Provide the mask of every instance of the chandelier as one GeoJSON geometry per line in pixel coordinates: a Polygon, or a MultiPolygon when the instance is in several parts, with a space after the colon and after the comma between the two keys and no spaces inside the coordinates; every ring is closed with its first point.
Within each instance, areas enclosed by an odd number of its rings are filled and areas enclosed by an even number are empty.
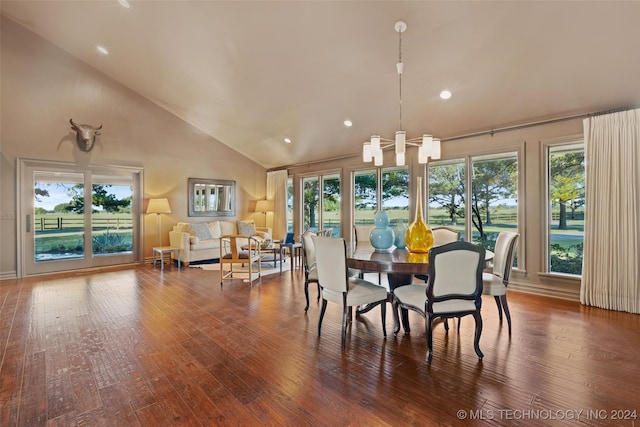
{"type": "Polygon", "coordinates": [[[399,58],[396,66],[399,79],[399,126],[400,130],[396,131],[394,140],[383,138],[378,135],[372,135],[370,141],[363,143],[363,162],[371,162],[373,159],[375,166],[382,166],[383,162],[383,150],[395,145],[396,166],[405,166],[405,155],[407,146],[418,146],[418,161],[422,164],[427,163],[428,158],[435,159],[440,159],[440,139],[436,138],[429,134],[425,134],[421,137],[406,139],[406,133],[402,128],[402,74],[403,70],[402,55],[402,34],[407,28],[407,23],[401,20],[396,22],[394,26],[395,30],[399,35],[399,58]]]}

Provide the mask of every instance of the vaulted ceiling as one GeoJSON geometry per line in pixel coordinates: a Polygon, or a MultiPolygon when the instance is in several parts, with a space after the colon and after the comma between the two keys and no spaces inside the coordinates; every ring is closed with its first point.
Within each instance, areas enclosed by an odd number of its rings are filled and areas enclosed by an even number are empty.
{"type": "Polygon", "coordinates": [[[1,13],[232,148],[268,168],[358,154],[372,133],[392,138],[399,125],[398,77],[395,66],[398,59],[398,37],[393,23],[404,19],[409,27],[403,35],[402,124],[409,138],[427,133],[444,138],[523,123],[640,104],[640,2],[596,1],[514,1],[510,2],[452,1],[131,1],[126,9],[117,0],[85,1],[1,1],[1,13]],[[447,102],[438,97],[443,88],[454,94],[447,102]],[[111,53],[106,57],[96,52],[96,45],[104,45],[111,53]],[[345,118],[354,122],[349,129],[343,125],[345,118]]]}

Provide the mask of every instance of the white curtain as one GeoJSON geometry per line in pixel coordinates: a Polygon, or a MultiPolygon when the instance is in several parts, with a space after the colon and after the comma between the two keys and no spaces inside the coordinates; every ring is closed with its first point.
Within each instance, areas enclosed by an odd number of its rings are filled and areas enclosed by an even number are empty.
{"type": "Polygon", "coordinates": [[[284,240],[287,232],[287,184],[288,174],[287,170],[279,170],[267,173],[267,200],[273,200],[273,214],[268,222],[272,228],[272,235],[274,239],[284,240]]]}
{"type": "Polygon", "coordinates": [[[640,109],[586,118],[584,122],[586,177],[586,197],[585,228],[581,298],[583,304],[614,310],[640,313],[640,109]]]}

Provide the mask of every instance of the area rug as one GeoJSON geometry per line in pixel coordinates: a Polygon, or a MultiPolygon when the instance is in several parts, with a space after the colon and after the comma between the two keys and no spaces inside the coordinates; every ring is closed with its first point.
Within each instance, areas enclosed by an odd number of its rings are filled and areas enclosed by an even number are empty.
{"type": "MultiPolygon", "coordinates": [[[[280,273],[280,262],[275,263],[273,262],[263,262],[261,272],[262,276],[280,273]]],[[[199,268],[209,271],[220,271],[220,263],[215,263],[213,264],[200,264],[194,265],[192,264],[188,267],[199,268]]],[[[244,278],[248,279],[248,269],[238,264],[234,266],[234,275],[237,274],[237,278],[244,278]]],[[[291,261],[289,257],[284,257],[282,263],[282,273],[287,272],[291,270],[291,261]]],[[[251,269],[253,274],[256,278],[257,266],[251,269]]],[[[229,267],[225,266],[225,271],[229,267]]]]}

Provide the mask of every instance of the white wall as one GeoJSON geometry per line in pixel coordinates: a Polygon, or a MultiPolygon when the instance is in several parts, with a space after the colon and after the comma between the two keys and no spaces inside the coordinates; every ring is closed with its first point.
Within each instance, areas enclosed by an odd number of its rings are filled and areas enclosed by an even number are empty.
{"type": "MultiPolygon", "coordinates": [[[[175,222],[187,219],[187,177],[237,180],[237,218],[255,217],[257,223],[262,219],[251,211],[253,202],[266,196],[266,172],[264,168],[149,101],[83,63],[21,26],[3,16],[0,23],[1,31],[0,190],[0,277],[11,277],[16,275],[16,158],[23,158],[94,164],[137,166],[144,168],[144,209],[148,198],[168,197],[173,213],[163,217],[163,243],[168,244],[168,231],[175,222]],[[69,118],[78,122],[104,126],[93,151],[87,153],[80,151],[75,144],[75,135],[70,129],[69,118]]],[[[151,247],[157,244],[156,217],[145,216],[144,257],[151,257],[151,247]]],[[[192,219],[203,222],[207,218],[192,219]]]]}

